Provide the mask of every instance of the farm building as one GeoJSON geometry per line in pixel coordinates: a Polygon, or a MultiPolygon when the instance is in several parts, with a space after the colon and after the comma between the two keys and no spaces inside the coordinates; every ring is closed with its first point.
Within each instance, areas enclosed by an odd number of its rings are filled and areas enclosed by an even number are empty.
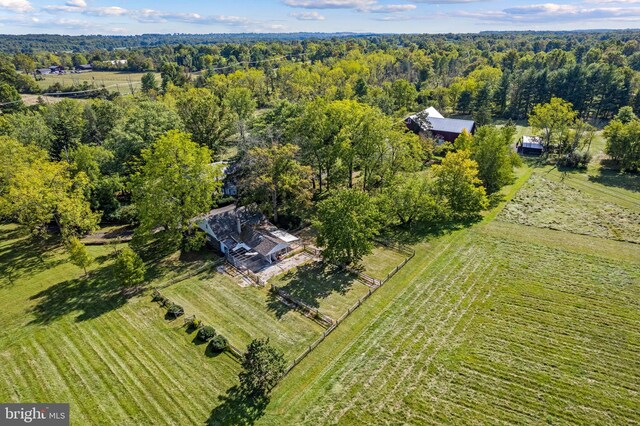
{"type": "Polygon", "coordinates": [[[523,136],[520,141],[518,141],[516,145],[516,149],[519,154],[526,155],[541,155],[544,151],[544,147],[543,142],[541,137],[535,136],[523,136]]]}
{"type": "Polygon", "coordinates": [[[91,64],[84,64],[76,67],[76,70],[79,71],[92,71],[93,68],[91,64]]]}
{"type": "Polygon", "coordinates": [[[268,265],[278,261],[280,257],[299,244],[299,239],[269,223],[261,213],[252,211],[246,207],[238,207],[231,205],[226,207],[215,209],[205,216],[198,219],[197,224],[207,235],[208,242],[221,252],[231,264],[239,268],[257,271],[268,265]]]}
{"type": "Polygon", "coordinates": [[[49,75],[51,73],[51,69],[47,68],[41,68],[43,69],[38,69],[36,70],[36,74],[41,75],[49,75]]]}
{"type": "Polygon", "coordinates": [[[407,128],[419,135],[427,137],[432,137],[440,143],[445,142],[452,142],[466,130],[468,132],[472,134],[475,133],[476,125],[474,121],[470,120],[444,118],[434,107],[430,107],[422,111],[406,118],[405,121],[407,128]]]}
{"type": "Polygon", "coordinates": [[[63,66],[57,65],[53,65],[49,67],[50,72],[53,73],[60,73],[64,72],[65,68],[63,66]]]}

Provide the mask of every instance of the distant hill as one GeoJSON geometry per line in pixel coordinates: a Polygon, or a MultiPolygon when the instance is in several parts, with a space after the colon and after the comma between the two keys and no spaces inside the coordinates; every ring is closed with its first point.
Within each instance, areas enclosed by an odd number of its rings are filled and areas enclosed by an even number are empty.
{"type": "Polygon", "coordinates": [[[260,41],[288,41],[314,39],[324,39],[354,37],[364,37],[374,35],[357,33],[341,32],[339,33],[252,33],[214,34],[147,34],[127,36],[91,35],[71,36],[67,35],[47,34],[0,35],[0,52],[7,53],[33,53],[43,51],[63,52],[68,51],[88,51],[96,49],[104,49],[111,50],[142,47],[150,47],[168,44],[205,44],[228,43],[250,43],[260,41]]]}

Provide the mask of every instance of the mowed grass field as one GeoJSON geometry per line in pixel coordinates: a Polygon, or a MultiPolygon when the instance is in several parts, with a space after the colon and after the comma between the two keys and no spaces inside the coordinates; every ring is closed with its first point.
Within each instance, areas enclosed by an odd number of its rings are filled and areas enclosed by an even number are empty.
{"type": "Polygon", "coordinates": [[[165,321],[163,310],[149,300],[148,296],[125,299],[114,285],[110,254],[113,249],[102,246],[89,247],[89,251],[97,260],[87,279],[80,269],[68,263],[62,249],[49,246],[42,252],[19,236],[14,227],[2,224],[0,233],[0,402],[70,402],[72,424],[82,425],[95,424],[203,424],[220,402],[216,399],[235,384],[239,366],[229,355],[224,354],[211,358],[205,355],[205,347],[192,344],[192,336],[185,332],[181,320],[165,321]]]}
{"type": "MultiPolygon", "coordinates": [[[[483,223],[416,246],[417,256],[320,345],[277,387],[261,424],[562,424],[640,424],[640,245],[495,220],[491,214],[483,223]]],[[[584,185],[602,185],[587,181],[584,185]]]]}
{"type": "MultiPolygon", "coordinates": [[[[89,84],[93,84],[97,87],[107,86],[110,91],[117,91],[123,94],[127,94],[131,93],[131,86],[138,92],[140,88],[141,77],[146,73],[121,72],[115,71],[92,71],[74,74],[69,73],[58,75],[45,75],[42,80],[36,81],[42,90],[47,90],[52,84],[59,83],[65,87],[80,85],[85,82],[89,84]]],[[[160,74],[157,72],[157,79],[160,80],[160,74]]]]}
{"type": "Polygon", "coordinates": [[[214,327],[216,331],[227,337],[231,344],[242,350],[255,338],[263,338],[268,337],[273,345],[284,352],[288,361],[293,360],[307,346],[320,336],[324,330],[320,325],[293,310],[287,309],[286,305],[271,297],[265,288],[247,287],[243,288],[229,277],[219,273],[209,273],[196,276],[162,290],[162,294],[184,307],[186,315],[194,314],[206,324],[214,327]]]}

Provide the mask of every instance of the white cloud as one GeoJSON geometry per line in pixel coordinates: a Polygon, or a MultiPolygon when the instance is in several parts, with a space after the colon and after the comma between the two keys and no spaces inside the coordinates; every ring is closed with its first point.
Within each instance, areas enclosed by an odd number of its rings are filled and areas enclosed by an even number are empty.
{"type": "Polygon", "coordinates": [[[318,12],[314,11],[310,12],[293,12],[289,15],[299,20],[306,21],[321,21],[325,20],[325,17],[318,12]]]}
{"type": "Polygon", "coordinates": [[[377,3],[377,0],[284,0],[284,4],[293,7],[315,9],[364,9],[377,3]]]}
{"type": "Polygon", "coordinates": [[[13,12],[22,13],[31,12],[35,10],[34,8],[28,0],[0,0],[0,9],[8,10],[13,12]]]}
{"type": "Polygon", "coordinates": [[[65,3],[67,6],[74,7],[83,8],[87,7],[87,4],[85,0],[70,0],[65,3]]]}
{"type": "Polygon", "coordinates": [[[566,4],[546,3],[512,7],[497,11],[478,11],[474,12],[460,11],[456,12],[457,16],[474,18],[491,23],[502,23],[506,22],[517,23],[544,23],[574,21],[637,21],[640,17],[640,7],[593,7],[577,4],[566,4]]]}
{"type": "Polygon", "coordinates": [[[412,4],[396,4],[392,5],[378,5],[370,6],[362,11],[378,13],[395,13],[404,12],[416,9],[417,6],[412,4]]]}

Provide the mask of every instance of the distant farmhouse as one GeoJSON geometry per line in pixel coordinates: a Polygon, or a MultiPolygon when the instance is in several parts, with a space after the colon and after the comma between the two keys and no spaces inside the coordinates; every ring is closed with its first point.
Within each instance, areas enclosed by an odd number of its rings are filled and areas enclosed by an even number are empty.
{"type": "Polygon", "coordinates": [[[93,68],[91,64],[84,64],[76,67],[76,70],[79,71],[92,71],[93,68]]]}
{"type": "Polygon", "coordinates": [[[197,220],[198,226],[206,233],[208,242],[221,252],[231,264],[240,269],[247,269],[255,271],[278,261],[280,257],[299,245],[299,238],[279,229],[267,221],[264,215],[244,207],[238,207],[231,205],[213,211],[197,220]]]}
{"type": "Polygon", "coordinates": [[[544,151],[544,147],[542,138],[537,136],[523,136],[520,141],[518,141],[516,145],[516,149],[519,154],[526,155],[542,155],[544,151]]]}
{"type": "Polygon", "coordinates": [[[36,70],[36,74],[44,75],[53,74],[57,74],[64,73],[66,69],[62,66],[58,65],[53,65],[47,68],[38,69],[36,70]]]}
{"type": "Polygon", "coordinates": [[[456,138],[466,130],[469,134],[474,134],[476,129],[476,125],[474,121],[470,120],[452,119],[446,118],[433,107],[430,107],[422,111],[406,118],[405,123],[408,128],[415,133],[425,137],[432,137],[440,143],[447,142],[454,142],[456,138]]]}

